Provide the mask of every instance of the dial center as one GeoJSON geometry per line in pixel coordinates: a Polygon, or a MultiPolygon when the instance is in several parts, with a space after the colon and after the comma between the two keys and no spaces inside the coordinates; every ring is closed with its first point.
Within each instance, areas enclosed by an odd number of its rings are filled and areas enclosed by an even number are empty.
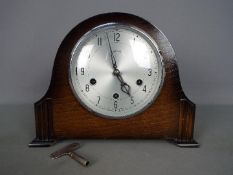
{"type": "Polygon", "coordinates": [[[116,76],[120,75],[120,71],[118,69],[114,69],[113,74],[116,76]]]}

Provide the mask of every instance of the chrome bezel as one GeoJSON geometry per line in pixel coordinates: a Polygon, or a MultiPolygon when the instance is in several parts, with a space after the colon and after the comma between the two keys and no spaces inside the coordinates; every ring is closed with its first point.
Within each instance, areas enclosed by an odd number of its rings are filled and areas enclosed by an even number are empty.
{"type": "Polygon", "coordinates": [[[108,23],[100,25],[99,25],[87,32],[81,37],[75,45],[75,46],[72,50],[70,57],[69,65],[68,72],[69,70],[68,76],[69,74],[69,83],[73,93],[76,98],[81,105],[89,111],[100,117],[111,119],[123,119],[135,116],[144,111],[152,105],[155,101],[160,93],[161,89],[162,88],[165,76],[165,69],[163,61],[163,58],[161,54],[158,46],[154,39],[144,31],[135,26],[118,23],[108,23]],[[74,56],[76,53],[77,49],[82,47],[83,41],[88,37],[92,37],[91,33],[94,32],[94,33],[105,28],[107,29],[116,27],[116,26],[120,28],[124,28],[135,32],[139,34],[147,41],[150,42],[150,46],[153,46],[153,49],[159,64],[158,68],[159,70],[159,85],[157,91],[152,99],[142,108],[138,111],[132,114],[124,116],[118,117],[106,115],[100,113],[94,110],[87,105],[83,101],[76,92],[76,91],[73,84],[72,75],[73,70],[72,67],[74,60],[74,56]]]}

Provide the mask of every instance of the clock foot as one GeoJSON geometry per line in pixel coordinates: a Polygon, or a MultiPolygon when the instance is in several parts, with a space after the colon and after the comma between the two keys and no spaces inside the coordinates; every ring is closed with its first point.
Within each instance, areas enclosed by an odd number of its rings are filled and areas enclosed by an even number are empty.
{"type": "Polygon", "coordinates": [[[27,145],[30,147],[48,147],[53,145],[58,141],[54,140],[41,140],[35,139],[27,145]]]}
{"type": "Polygon", "coordinates": [[[194,140],[173,140],[173,143],[180,147],[185,148],[196,148],[200,146],[200,144],[194,140]]]}

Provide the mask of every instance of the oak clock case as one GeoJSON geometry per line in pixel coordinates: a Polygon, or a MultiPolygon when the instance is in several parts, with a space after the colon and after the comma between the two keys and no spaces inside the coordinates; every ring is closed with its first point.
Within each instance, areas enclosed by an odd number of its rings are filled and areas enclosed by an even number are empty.
{"type": "Polygon", "coordinates": [[[60,45],[55,59],[51,81],[48,91],[42,99],[35,103],[36,137],[28,146],[49,146],[62,139],[164,139],[174,141],[178,146],[191,147],[199,146],[193,138],[195,110],[195,104],[190,101],[185,95],[181,87],[175,55],[173,48],[163,33],[147,21],[135,15],[123,13],[107,13],[92,17],[84,21],[71,30],[60,45]]]}

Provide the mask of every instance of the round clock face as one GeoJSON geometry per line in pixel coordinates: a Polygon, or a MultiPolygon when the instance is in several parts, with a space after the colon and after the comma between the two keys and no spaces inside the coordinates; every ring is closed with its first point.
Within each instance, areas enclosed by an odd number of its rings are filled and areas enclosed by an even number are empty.
{"type": "Polygon", "coordinates": [[[70,61],[70,84],[76,97],[85,108],[95,113],[99,116],[110,118],[119,119],[135,115],[143,111],[152,104],[158,95],[164,79],[164,70],[162,62],[162,56],[159,54],[157,46],[153,39],[144,32],[134,27],[113,23],[99,26],[83,35],[73,49],[70,61]]]}

